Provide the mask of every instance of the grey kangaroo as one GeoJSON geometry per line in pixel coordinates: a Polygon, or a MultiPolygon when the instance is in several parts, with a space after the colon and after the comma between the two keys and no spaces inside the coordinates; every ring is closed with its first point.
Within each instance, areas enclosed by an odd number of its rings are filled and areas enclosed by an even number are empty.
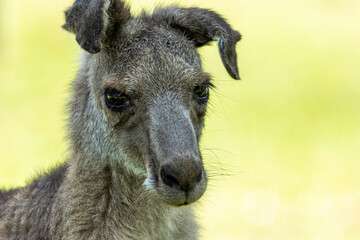
{"type": "Polygon", "coordinates": [[[84,50],[80,69],[72,87],[68,124],[70,144],[70,156],[66,162],[35,179],[25,187],[0,192],[0,239],[71,239],[75,240],[84,239],[199,239],[198,228],[193,212],[193,205],[203,194],[207,185],[207,175],[204,169],[199,148],[199,143],[209,96],[209,89],[212,85],[209,74],[203,71],[197,48],[217,39],[222,62],[232,78],[239,79],[235,46],[241,37],[221,16],[211,10],[171,6],[157,9],[151,14],[143,13],[136,17],[132,16],[124,2],[119,0],[77,0],[65,13],[66,21],[62,28],[76,35],[76,41],[84,50]]]}

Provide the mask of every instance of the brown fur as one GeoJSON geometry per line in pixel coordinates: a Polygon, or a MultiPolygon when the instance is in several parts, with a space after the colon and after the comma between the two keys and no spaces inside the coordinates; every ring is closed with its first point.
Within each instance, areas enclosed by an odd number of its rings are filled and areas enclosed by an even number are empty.
{"type": "Polygon", "coordinates": [[[189,204],[197,201],[206,189],[207,179],[198,145],[206,111],[206,100],[200,100],[193,95],[197,86],[210,86],[210,76],[203,72],[196,48],[215,40],[219,40],[219,51],[225,67],[233,78],[239,79],[236,61],[235,43],[240,40],[240,34],[232,29],[218,14],[205,9],[170,7],[158,9],[151,15],[143,14],[135,19],[121,0],[76,0],[73,6],[66,11],[66,22],[63,28],[75,34],[77,41],[85,51],[80,70],[72,88],[72,99],[69,104],[69,133],[71,158],[62,165],[41,176],[25,187],[8,191],[0,191],[0,239],[198,239],[198,227],[189,204]],[[117,112],[106,104],[105,96],[110,89],[127,95],[130,103],[117,112]]]}

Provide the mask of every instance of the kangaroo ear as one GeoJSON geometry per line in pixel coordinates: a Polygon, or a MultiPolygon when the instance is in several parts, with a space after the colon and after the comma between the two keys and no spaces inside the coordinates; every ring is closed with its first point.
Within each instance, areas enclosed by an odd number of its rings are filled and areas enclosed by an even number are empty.
{"type": "Polygon", "coordinates": [[[181,8],[172,6],[172,7],[161,8],[156,10],[153,15],[154,19],[164,22],[173,28],[178,29],[194,42],[195,46],[198,47],[205,45],[210,41],[219,40],[218,45],[221,58],[226,69],[230,76],[235,79],[240,79],[237,64],[237,55],[235,49],[236,44],[241,38],[240,33],[232,29],[230,25],[218,14],[212,11],[206,9],[192,8],[181,8]]]}
{"type": "Polygon", "coordinates": [[[76,0],[73,5],[65,13],[66,23],[61,27],[64,29],[75,34],[76,34],[76,40],[82,48],[90,53],[98,53],[102,48],[102,44],[116,32],[120,26],[128,21],[131,16],[129,10],[122,1],[118,0],[76,0]]]}

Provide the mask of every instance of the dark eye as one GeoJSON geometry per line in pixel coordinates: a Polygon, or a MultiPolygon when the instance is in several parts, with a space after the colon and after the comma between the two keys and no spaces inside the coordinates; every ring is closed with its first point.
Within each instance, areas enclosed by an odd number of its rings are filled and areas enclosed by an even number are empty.
{"type": "Polygon", "coordinates": [[[104,95],[105,99],[105,104],[106,102],[107,107],[114,111],[120,111],[124,109],[126,107],[130,105],[129,97],[121,92],[120,92],[116,90],[106,90],[104,95]]]}
{"type": "Polygon", "coordinates": [[[208,100],[209,96],[209,87],[207,86],[197,86],[196,88],[195,86],[194,92],[196,99],[202,102],[204,102],[208,100]]]}

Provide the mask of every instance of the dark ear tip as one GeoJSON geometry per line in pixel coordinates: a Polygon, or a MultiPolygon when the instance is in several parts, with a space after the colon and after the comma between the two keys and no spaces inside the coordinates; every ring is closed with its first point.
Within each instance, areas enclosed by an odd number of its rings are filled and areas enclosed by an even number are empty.
{"type": "Polygon", "coordinates": [[[231,75],[232,78],[236,80],[241,80],[240,76],[239,75],[238,71],[237,71],[232,74],[231,75]]]}
{"type": "Polygon", "coordinates": [[[237,31],[234,31],[234,38],[236,42],[240,41],[242,39],[242,35],[237,31]]]}
{"type": "Polygon", "coordinates": [[[226,58],[225,61],[223,60],[224,65],[228,73],[232,78],[236,80],[240,80],[239,71],[237,66],[236,55],[235,56],[235,60],[233,59],[234,60],[230,63],[226,61],[226,58]]]}
{"type": "MultiPolygon", "coordinates": [[[[236,56],[235,58],[235,62],[233,63],[235,67],[232,70],[232,77],[236,80],[241,80],[239,74],[237,66],[236,56]]],[[[234,47],[235,48],[235,44],[239,41],[241,40],[242,36],[238,31],[233,31],[234,34],[233,34],[235,42],[234,47]]],[[[235,51],[235,49],[233,50],[235,51]]]]}
{"type": "Polygon", "coordinates": [[[239,72],[237,66],[236,67],[236,62],[233,64],[229,65],[224,62],[225,67],[228,73],[232,78],[236,80],[240,80],[239,72]]]}
{"type": "Polygon", "coordinates": [[[66,23],[61,26],[62,28],[63,29],[69,32],[75,33],[73,26],[68,23],[66,23]]]}

